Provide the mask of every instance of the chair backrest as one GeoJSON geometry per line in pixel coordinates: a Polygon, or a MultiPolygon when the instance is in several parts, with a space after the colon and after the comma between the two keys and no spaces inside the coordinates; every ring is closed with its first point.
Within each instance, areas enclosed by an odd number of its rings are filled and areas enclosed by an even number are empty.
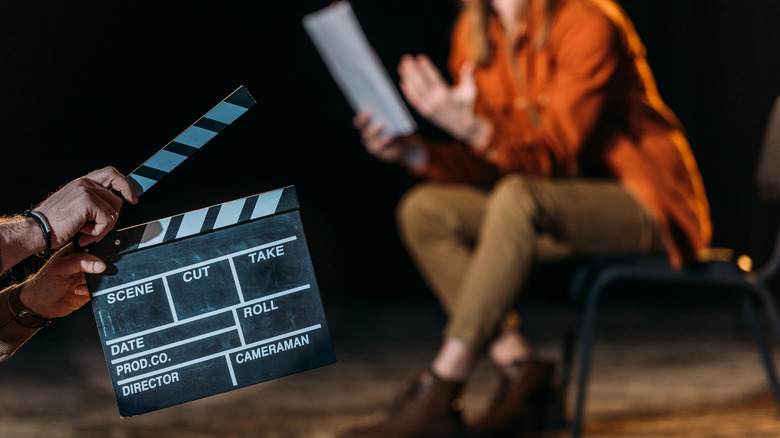
{"type": "MultiPolygon", "coordinates": [[[[777,202],[780,198],[780,96],[775,101],[768,120],[760,156],[756,180],[759,196],[763,202],[777,202]]],[[[764,266],[759,273],[759,278],[765,281],[780,274],[780,230],[779,230],[770,260],[764,266]]]]}
{"type": "Polygon", "coordinates": [[[760,196],[763,201],[776,201],[780,200],[780,96],[775,101],[767,125],[758,166],[757,179],[757,184],[760,196]]]}

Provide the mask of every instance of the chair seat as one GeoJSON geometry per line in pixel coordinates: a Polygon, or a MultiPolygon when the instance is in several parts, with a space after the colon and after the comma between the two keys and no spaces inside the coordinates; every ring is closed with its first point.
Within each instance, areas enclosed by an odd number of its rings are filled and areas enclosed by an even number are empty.
{"type": "Polygon", "coordinates": [[[751,287],[754,275],[744,272],[736,263],[721,261],[712,261],[694,264],[679,270],[672,268],[667,258],[660,255],[628,256],[608,256],[595,256],[575,273],[569,289],[571,298],[577,301],[581,301],[588,290],[596,281],[602,286],[622,281],[643,282],[650,284],[660,284],[667,283],[729,288],[751,287]]]}

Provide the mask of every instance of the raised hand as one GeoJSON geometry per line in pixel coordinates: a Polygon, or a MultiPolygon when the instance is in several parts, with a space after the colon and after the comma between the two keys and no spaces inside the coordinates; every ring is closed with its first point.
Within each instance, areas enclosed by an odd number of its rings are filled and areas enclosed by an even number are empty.
{"type": "Polygon", "coordinates": [[[436,67],[426,55],[404,55],[397,69],[401,77],[400,87],[408,102],[421,114],[437,126],[458,139],[478,148],[484,147],[488,140],[491,128],[489,122],[477,115],[474,110],[477,93],[474,72],[475,67],[473,63],[465,63],[460,70],[460,79],[457,85],[450,86],[436,67]]]}

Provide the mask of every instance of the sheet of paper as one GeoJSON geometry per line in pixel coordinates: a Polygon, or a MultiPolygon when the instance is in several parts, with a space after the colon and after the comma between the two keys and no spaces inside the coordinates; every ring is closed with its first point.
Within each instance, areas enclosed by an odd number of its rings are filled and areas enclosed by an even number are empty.
{"type": "Polygon", "coordinates": [[[410,134],[416,129],[415,123],[377,55],[367,40],[349,2],[341,1],[304,17],[303,25],[328,68],[355,112],[370,111],[373,115],[372,123],[384,123],[383,135],[396,136],[410,134]]]}

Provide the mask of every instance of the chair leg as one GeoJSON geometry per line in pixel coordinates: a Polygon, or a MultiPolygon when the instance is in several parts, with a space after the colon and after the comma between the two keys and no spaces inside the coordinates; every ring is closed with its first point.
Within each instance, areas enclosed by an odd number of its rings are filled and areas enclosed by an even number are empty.
{"type": "Polygon", "coordinates": [[[561,390],[564,397],[567,392],[571,378],[572,373],[573,353],[576,343],[576,330],[571,324],[566,330],[563,336],[562,349],[562,358],[560,380],[561,390]]]}
{"type": "MultiPolygon", "coordinates": [[[[776,301],[774,299],[772,294],[762,283],[758,283],[751,289],[763,305],[768,321],[776,342],[780,342],[780,318],[776,301]]],[[[780,415],[780,393],[773,386],[773,390],[778,406],[778,412],[780,415]]],[[[777,380],[775,368],[772,364],[772,370],[776,380],[777,380]]]]}
{"type": "Polygon", "coordinates": [[[772,354],[761,327],[759,321],[751,295],[743,294],[741,300],[742,310],[748,325],[752,333],[761,357],[767,376],[768,381],[776,401],[779,414],[780,412],[780,387],[772,354]]]}
{"type": "Polygon", "coordinates": [[[771,293],[767,288],[760,284],[755,284],[752,290],[762,303],[765,311],[776,342],[780,342],[780,315],[778,315],[778,310],[777,305],[771,293]]]}
{"type": "Polygon", "coordinates": [[[575,401],[574,416],[572,422],[571,432],[573,438],[579,438],[582,433],[584,418],[584,408],[591,358],[592,347],[596,327],[599,299],[606,281],[596,281],[596,283],[590,288],[586,297],[586,307],[584,310],[584,316],[581,331],[578,386],[575,401]]]}

